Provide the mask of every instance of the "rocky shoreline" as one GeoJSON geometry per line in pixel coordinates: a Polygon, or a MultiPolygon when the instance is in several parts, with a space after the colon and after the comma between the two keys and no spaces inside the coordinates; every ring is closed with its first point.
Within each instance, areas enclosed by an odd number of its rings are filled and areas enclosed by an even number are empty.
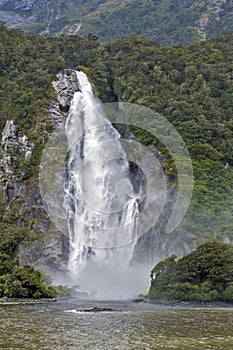
{"type": "Polygon", "coordinates": [[[19,304],[28,303],[38,303],[51,302],[55,302],[59,299],[57,298],[40,298],[36,299],[30,298],[17,298],[1,297],[0,300],[0,305],[3,304],[8,304],[15,303],[19,304]]]}
{"type": "Polygon", "coordinates": [[[174,307],[178,306],[179,307],[228,307],[233,307],[233,302],[209,301],[188,301],[176,300],[158,299],[138,298],[131,300],[136,303],[137,303],[141,302],[154,304],[167,306],[174,307]]]}
{"type": "MultiPolygon", "coordinates": [[[[128,301],[135,303],[146,303],[164,306],[173,307],[207,307],[222,308],[233,307],[233,302],[228,302],[214,301],[210,302],[198,301],[185,301],[177,300],[155,299],[151,299],[145,298],[139,297],[141,298],[136,298],[128,301]]],[[[0,305],[5,304],[26,304],[30,303],[35,304],[49,302],[56,302],[62,298],[40,298],[36,299],[30,298],[18,298],[0,297],[0,305]]],[[[83,309],[81,310],[87,312],[110,311],[115,311],[109,308],[105,308],[93,307],[94,308],[83,309]]]]}

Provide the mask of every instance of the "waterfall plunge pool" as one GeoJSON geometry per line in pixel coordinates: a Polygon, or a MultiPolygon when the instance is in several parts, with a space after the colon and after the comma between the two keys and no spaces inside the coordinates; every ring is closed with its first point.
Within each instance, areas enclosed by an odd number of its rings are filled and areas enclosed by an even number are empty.
{"type": "Polygon", "coordinates": [[[233,307],[217,308],[178,306],[172,307],[146,303],[134,303],[127,301],[82,301],[74,300],[60,300],[54,303],[26,304],[0,304],[0,329],[1,333],[0,344],[0,349],[45,350],[74,350],[79,349],[102,350],[161,349],[175,349],[179,350],[198,349],[232,350],[233,338],[233,307]],[[114,310],[110,312],[81,312],[85,308],[94,308],[92,307],[109,308],[114,310]]]}

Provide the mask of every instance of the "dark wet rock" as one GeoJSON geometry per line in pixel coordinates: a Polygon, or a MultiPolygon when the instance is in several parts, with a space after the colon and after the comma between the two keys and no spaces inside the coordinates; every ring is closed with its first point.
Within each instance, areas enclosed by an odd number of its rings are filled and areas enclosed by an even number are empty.
{"type": "Polygon", "coordinates": [[[81,311],[86,312],[110,312],[114,311],[113,309],[109,308],[102,307],[104,308],[98,307],[94,307],[92,308],[84,309],[81,311]]]}
{"type": "Polygon", "coordinates": [[[132,300],[134,303],[145,302],[145,298],[143,297],[139,297],[137,298],[136,298],[132,300]]]}

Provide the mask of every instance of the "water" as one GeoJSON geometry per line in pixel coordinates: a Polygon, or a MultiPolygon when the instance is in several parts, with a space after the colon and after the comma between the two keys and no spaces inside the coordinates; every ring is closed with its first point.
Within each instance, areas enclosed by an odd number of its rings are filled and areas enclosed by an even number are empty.
{"type": "Polygon", "coordinates": [[[84,349],[97,350],[124,350],[139,349],[143,350],[156,349],[172,349],[187,350],[192,349],[205,350],[209,349],[216,350],[233,350],[233,308],[174,307],[162,306],[142,303],[136,304],[129,302],[84,302],[73,300],[20,305],[0,305],[0,349],[45,350],[80,350],[84,349]],[[86,307],[109,307],[115,310],[114,312],[86,313],[76,311],[86,307]]]}
{"type": "MultiPolygon", "coordinates": [[[[70,251],[68,267],[71,278],[71,284],[78,284],[79,288],[102,298],[124,298],[135,295],[143,290],[145,286],[145,278],[140,279],[140,267],[132,265],[132,261],[137,235],[137,223],[139,212],[138,206],[139,194],[135,193],[129,178],[129,164],[124,150],[119,140],[120,134],[103,115],[100,102],[93,94],[91,85],[86,75],[82,72],[76,72],[80,91],[74,93],[66,125],[66,133],[69,145],[68,177],[65,187],[65,202],[70,243],[70,251]]],[[[141,275],[148,273],[144,269],[141,275]]]]}

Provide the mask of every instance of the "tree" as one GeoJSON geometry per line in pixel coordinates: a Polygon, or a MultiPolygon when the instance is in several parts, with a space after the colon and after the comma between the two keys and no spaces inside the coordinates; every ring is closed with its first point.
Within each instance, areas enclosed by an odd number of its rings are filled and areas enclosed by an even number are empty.
{"type": "Polygon", "coordinates": [[[211,242],[199,246],[196,250],[180,259],[176,263],[174,255],[158,263],[151,272],[151,286],[148,294],[150,298],[162,298],[184,300],[190,300],[209,301],[214,300],[233,301],[233,245],[219,242],[211,242]]]}

